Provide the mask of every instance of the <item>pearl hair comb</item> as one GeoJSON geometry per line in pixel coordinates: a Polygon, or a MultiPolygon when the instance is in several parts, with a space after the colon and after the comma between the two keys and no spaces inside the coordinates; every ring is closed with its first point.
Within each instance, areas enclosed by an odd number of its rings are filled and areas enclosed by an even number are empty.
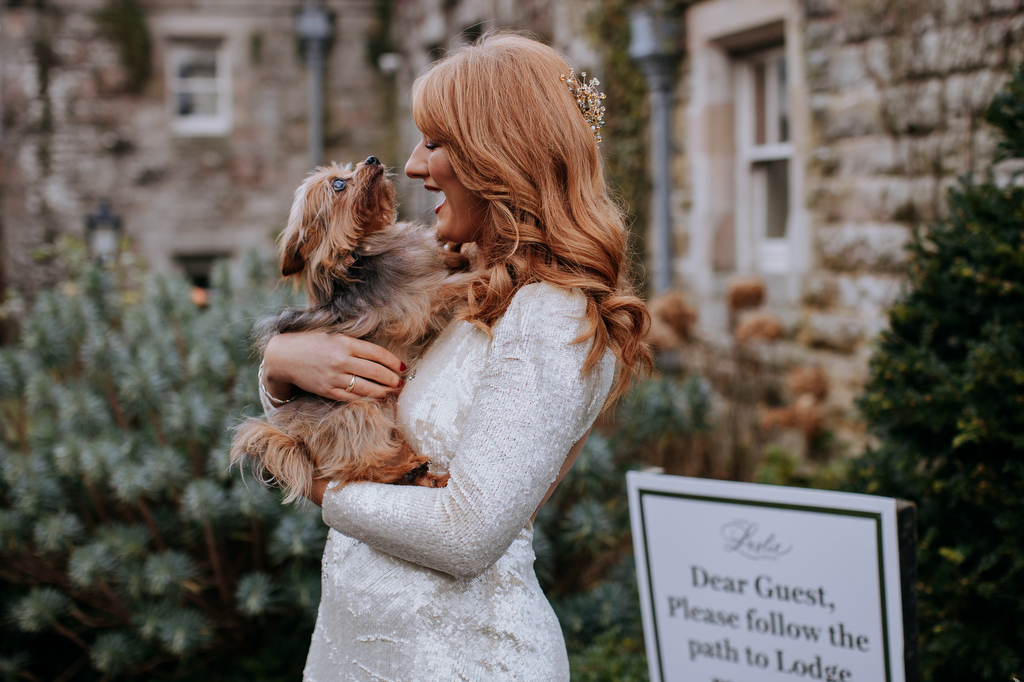
{"type": "Polygon", "coordinates": [[[601,102],[607,97],[603,92],[598,92],[597,87],[600,83],[596,78],[586,81],[586,72],[581,72],[578,80],[573,68],[567,78],[563,73],[559,79],[566,83],[578,106],[589,124],[597,142],[602,142],[600,131],[604,125],[604,116],[605,108],[601,102]]]}

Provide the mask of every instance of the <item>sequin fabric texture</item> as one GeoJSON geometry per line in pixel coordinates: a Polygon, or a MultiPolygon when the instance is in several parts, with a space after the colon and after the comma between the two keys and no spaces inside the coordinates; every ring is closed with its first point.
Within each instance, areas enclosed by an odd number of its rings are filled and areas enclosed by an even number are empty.
{"type": "Polygon", "coordinates": [[[331,528],[323,559],[322,597],[304,677],[307,682],[364,681],[509,680],[555,682],[569,679],[568,661],[559,624],[535,577],[531,517],[555,478],[570,448],[593,425],[613,381],[614,357],[610,352],[585,376],[580,372],[591,345],[572,343],[585,328],[583,295],[543,283],[523,287],[492,330],[493,337],[465,322],[453,322],[417,364],[415,378],[407,383],[398,402],[399,422],[416,449],[430,458],[432,471],[450,471],[451,481],[442,489],[358,483],[324,494],[323,519],[331,528]]]}

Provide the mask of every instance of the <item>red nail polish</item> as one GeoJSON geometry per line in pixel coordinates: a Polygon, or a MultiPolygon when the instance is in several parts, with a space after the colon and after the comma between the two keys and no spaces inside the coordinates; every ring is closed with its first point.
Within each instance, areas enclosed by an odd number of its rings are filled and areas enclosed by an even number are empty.
{"type": "Polygon", "coordinates": [[[405,381],[404,380],[400,380],[400,382],[398,386],[400,388],[404,386],[405,385],[405,381]]]}
{"type": "Polygon", "coordinates": [[[400,366],[400,371],[406,371],[407,367],[405,363],[403,361],[400,366]]]}

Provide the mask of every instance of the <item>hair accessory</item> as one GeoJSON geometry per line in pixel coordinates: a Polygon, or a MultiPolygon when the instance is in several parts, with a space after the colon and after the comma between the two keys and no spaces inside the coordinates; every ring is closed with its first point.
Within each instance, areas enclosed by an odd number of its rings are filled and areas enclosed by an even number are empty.
{"type": "Polygon", "coordinates": [[[589,124],[597,142],[602,142],[600,131],[604,124],[604,116],[605,108],[601,103],[607,96],[602,92],[598,92],[597,87],[601,83],[595,78],[586,83],[586,72],[581,72],[578,80],[573,68],[567,78],[563,73],[559,79],[566,83],[578,106],[589,124]]]}

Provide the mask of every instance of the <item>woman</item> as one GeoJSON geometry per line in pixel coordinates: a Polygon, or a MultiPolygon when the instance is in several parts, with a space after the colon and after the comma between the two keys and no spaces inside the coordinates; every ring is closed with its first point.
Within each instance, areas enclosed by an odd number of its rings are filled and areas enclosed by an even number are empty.
{"type": "MultiPolygon", "coordinates": [[[[621,214],[606,194],[594,132],[560,76],[570,70],[556,51],[521,35],[493,33],[437,62],[414,84],[412,113],[423,136],[406,165],[406,173],[442,197],[436,209],[438,238],[457,246],[475,242],[479,256],[478,276],[458,317],[416,364],[398,401],[398,418],[413,447],[430,458],[432,471],[450,472],[450,484],[439,489],[358,483],[332,490],[324,483],[313,493],[331,530],[323,559],[323,596],[305,673],[306,680],[569,680],[568,661],[558,622],[533,572],[532,517],[575,460],[593,422],[611,394],[616,398],[637,371],[650,367],[650,353],[643,340],[649,320],[645,309],[624,283],[626,238],[621,214]]],[[[404,363],[378,347],[355,339],[312,333],[275,336],[266,349],[264,390],[282,401],[300,389],[344,401],[356,395],[380,396],[400,386],[404,363]]]]}

